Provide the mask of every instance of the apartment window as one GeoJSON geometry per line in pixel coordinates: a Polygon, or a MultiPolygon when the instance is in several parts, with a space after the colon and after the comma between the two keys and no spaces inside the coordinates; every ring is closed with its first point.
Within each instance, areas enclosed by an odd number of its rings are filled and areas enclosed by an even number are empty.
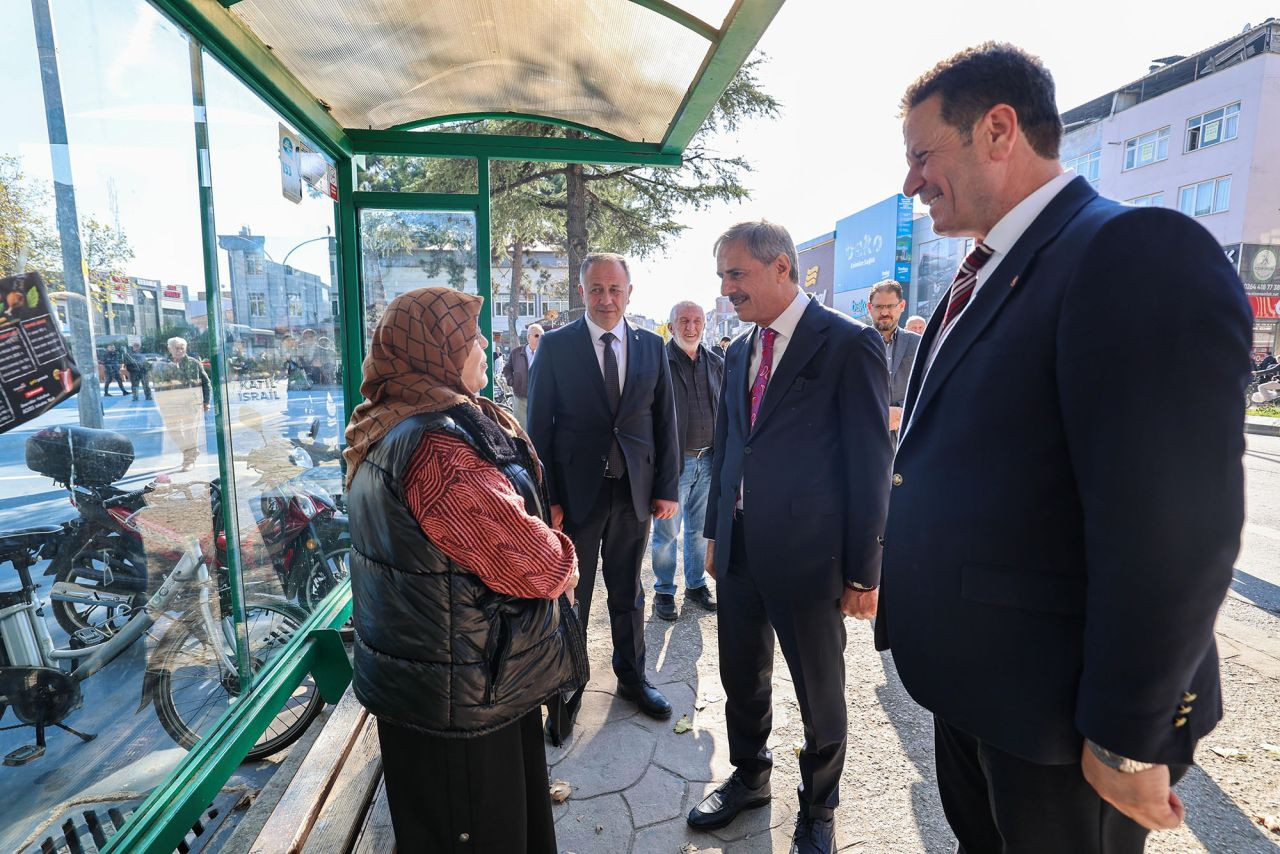
{"type": "Polygon", "coordinates": [[[286,294],[287,304],[287,314],[291,317],[302,317],[304,313],[304,308],[301,295],[297,294],[286,294]]]}
{"type": "Polygon", "coordinates": [[[1223,142],[1235,139],[1237,135],[1240,104],[1237,103],[1190,118],[1187,123],[1186,142],[1186,151],[1190,152],[1223,142]]]}
{"type": "Polygon", "coordinates": [[[1179,188],[1179,210],[1188,215],[1199,217],[1228,210],[1231,180],[1230,175],[1179,188]]]}
{"type": "Polygon", "coordinates": [[[249,254],[245,256],[246,275],[263,275],[263,261],[262,257],[254,254],[249,254]]]}
{"type": "Polygon", "coordinates": [[[1063,161],[1063,168],[1073,170],[1079,175],[1085,177],[1090,184],[1096,188],[1099,180],[1101,150],[1096,150],[1089,153],[1073,159],[1063,161]]]}
{"type": "Polygon", "coordinates": [[[1124,204],[1137,207],[1164,207],[1164,192],[1159,192],[1129,199],[1124,204]]]}
{"type": "Polygon", "coordinates": [[[1167,127],[1126,140],[1125,145],[1125,155],[1124,170],[1134,169],[1167,159],[1169,142],[1170,128],[1167,127]]]}
{"type": "Polygon", "coordinates": [[[256,317],[265,317],[267,313],[267,304],[265,294],[259,293],[250,293],[248,296],[249,315],[256,317]]]}

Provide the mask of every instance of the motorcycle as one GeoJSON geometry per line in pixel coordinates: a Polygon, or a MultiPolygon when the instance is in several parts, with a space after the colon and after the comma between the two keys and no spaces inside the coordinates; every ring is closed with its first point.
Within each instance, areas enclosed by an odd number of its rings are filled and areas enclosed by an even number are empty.
{"type": "MultiPolygon", "coordinates": [[[[172,488],[167,476],[163,475],[137,490],[127,492],[114,488],[133,462],[132,444],[123,434],[83,427],[52,427],[38,432],[27,441],[27,466],[65,486],[80,516],[64,524],[60,544],[43,574],[55,577],[51,606],[58,624],[69,634],[93,627],[109,637],[111,623],[104,618],[119,597],[125,597],[132,608],[138,608],[151,592],[154,568],[150,572],[141,539],[125,521],[145,505],[156,490],[172,488]],[[60,448],[79,448],[78,465],[65,463],[60,448]],[[64,596],[65,585],[75,585],[76,596],[64,596]],[[96,591],[96,598],[84,594],[85,589],[96,591]]],[[[286,595],[309,611],[346,576],[350,543],[346,518],[319,478],[307,478],[292,486],[287,478],[264,489],[254,516],[258,537],[286,595]]],[[[220,478],[207,484],[214,537],[213,559],[217,568],[227,565],[226,538],[222,523],[220,478]]],[[[264,458],[261,448],[240,459],[265,469],[280,450],[274,447],[264,458]]],[[[296,452],[285,457],[291,467],[308,471],[312,468],[309,456],[296,452]]]]}

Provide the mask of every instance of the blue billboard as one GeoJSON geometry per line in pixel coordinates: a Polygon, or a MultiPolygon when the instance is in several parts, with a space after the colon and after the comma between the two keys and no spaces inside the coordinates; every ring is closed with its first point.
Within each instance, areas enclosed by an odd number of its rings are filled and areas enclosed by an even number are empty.
{"type": "Polygon", "coordinates": [[[906,289],[911,277],[913,201],[910,197],[897,194],[837,222],[835,235],[834,307],[855,317],[866,314],[866,295],[871,285],[886,279],[898,280],[906,289]]]}

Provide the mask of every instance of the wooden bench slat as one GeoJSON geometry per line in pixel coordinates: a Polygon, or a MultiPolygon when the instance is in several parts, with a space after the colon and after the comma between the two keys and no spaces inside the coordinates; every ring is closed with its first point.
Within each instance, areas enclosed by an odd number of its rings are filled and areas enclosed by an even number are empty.
{"type": "Polygon", "coordinates": [[[332,854],[349,850],[361,828],[361,821],[368,808],[375,789],[382,777],[382,761],[375,717],[369,716],[362,727],[359,737],[343,763],[342,771],[333,784],[302,848],[302,854],[332,854]]]}
{"type": "Polygon", "coordinates": [[[392,854],[395,850],[395,838],[388,804],[384,779],[380,781],[371,806],[365,818],[359,839],[351,854],[392,854]]]}
{"type": "Polygon", "coordinates": [[[324,730],[317,739],[250,849],[250,854],[297,854],[305,843],[334,783],[339,777],[348,756],[359,742],[359,738],[371,718],[349,688],[325,724],[324,730]]]}

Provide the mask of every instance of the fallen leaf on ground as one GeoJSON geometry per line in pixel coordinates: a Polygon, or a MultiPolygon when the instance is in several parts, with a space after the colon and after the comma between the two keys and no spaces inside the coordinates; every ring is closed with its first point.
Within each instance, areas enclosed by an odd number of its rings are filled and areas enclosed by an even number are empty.
{"type": "Polygon", "coordinates": [[[682,844],[679,850],[679,854],[696,854],[699,850],[695,844],[687,842],[682,844]]]}
{"type": "Polygon", "coordinates": [[[1280,745],[1269,743],[1262,743],[1261,747],[1265,751],[1280,759],[1280,745]]]}
{"type": "Polygon", "coordinates": [[[1214,746],[1209,746],[1209,750],[1220,757],[1240,761],[1247,761],[1249,757],[1247,753],[1233,748],[1221,748],[1214,746]]]}
{"type": "Polygon", "coordinates": [[[794,743],[792,747],[794,753],[798,758],[801,754],[803,749],[803,743],[794,743]]]}
{"type": "Polygon", "coordinates": [[[1258,814],[1253,816],[1254,820],[1259,824],[1268,830],[1274,833],[1280,833],[1280,817],[1273,815],[1262,815],[1258,814]]]}
{"type": "Polygon", "coordinates": [[[572,792],[572,787],[567,781],[559,780],[555,780],[550,787],[550,797],[553,803],[559,804],[565,802],[570,796],[572,792]]]}
{"type": "Polygon", "coordinates": [[[681,734],[689,732],[693,729],[691,722],[687,714],[681,716],[674,726],[673,731],[677,734],[681,734]]]}

